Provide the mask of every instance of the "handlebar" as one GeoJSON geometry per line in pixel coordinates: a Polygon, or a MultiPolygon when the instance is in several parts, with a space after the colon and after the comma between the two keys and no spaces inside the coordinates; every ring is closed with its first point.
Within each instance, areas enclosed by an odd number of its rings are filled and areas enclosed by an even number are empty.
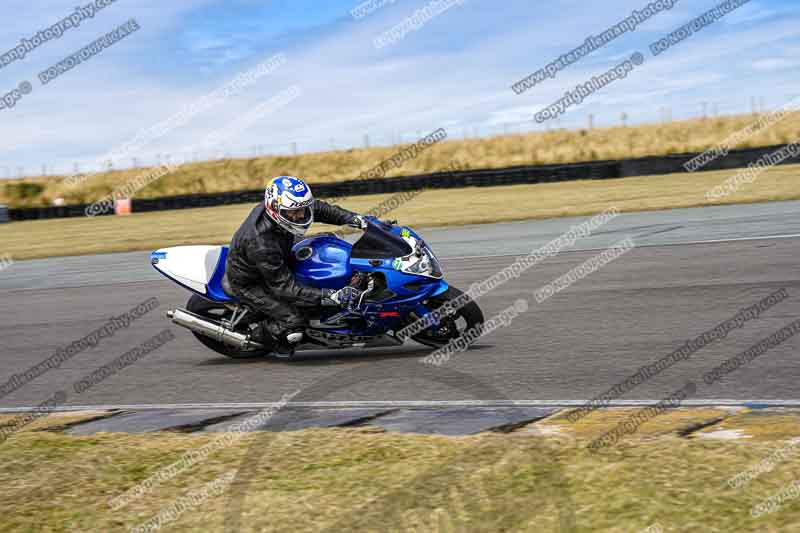
{"type": "Polygon", "coordinates": [[[391,227],[397,225],[398,221],[396,220],[381,220],[374,216],[369,215],[365,217],[369,222],[377,224],[386,225],[391,227]]]}

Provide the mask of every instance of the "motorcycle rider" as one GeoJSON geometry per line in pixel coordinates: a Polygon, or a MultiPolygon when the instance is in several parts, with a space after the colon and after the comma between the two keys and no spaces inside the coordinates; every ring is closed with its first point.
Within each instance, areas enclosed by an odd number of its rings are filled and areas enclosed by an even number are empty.
{"type": "Polygon", "coordinates": [[[367,229],[367,222],[363,216],[313,198],[310,188],[303,180],[290,176],[279,176],[272,179],[266,189],[264,202],[255,207],[232,238],[227,259],[224,284],[241,302],[270,318],[252,327],[252,336],[257,340],[263,340],[272,335],[277,341],[273,355],[289,359],[294,353],[294,348],[302,339],[307,321],[301,308],[323,305],[336,305],[347,307],[358,301],[361,291],[349,286],[339,290],[323,289],[299,284],[289,266],[291,250],[297,237],[303,237],[314,221],[337,225],[347,225],[360,229],[367,229]]]}

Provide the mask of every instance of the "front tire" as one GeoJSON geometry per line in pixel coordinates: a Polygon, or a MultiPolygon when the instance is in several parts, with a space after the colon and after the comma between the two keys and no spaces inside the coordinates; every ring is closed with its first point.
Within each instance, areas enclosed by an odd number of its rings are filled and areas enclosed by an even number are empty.
{"type": "MultiPolygon", "coordinates": [[[[431,327],[411,337],[415,341],[434,348],[439,348],[461,337],[471,329],[476,340],[483,332],[484,316],[478,304],[470,298],[467,304],[456,310],[450,315],[442,318],[440,322],[440,327],[431,327]]],[[[451,285],[447,291],[429,300],[428,307],[432,310],[437,309],[442,306],[445,302],[456,299],[465,293],[451,285]]]]}
{"type": "MultiPolygon", "coordinates": [[[[242,350],[229,345],[193,331],[192,334],[206,347],[218,353],[234,359],[248,359],[262,357],[269,353],[269,349],[247,350],[242,350]]],[[[232,311],[224,306],[210,301],[197,295],[192,295],[187,304],[187,310],[193,313],[212,320],[218,321],[225,318],[230,318],[232,311]]]]}

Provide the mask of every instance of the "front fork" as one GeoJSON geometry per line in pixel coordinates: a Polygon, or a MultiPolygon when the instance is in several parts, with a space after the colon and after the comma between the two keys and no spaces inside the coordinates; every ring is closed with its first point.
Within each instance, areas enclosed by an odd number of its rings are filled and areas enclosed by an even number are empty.
{"type": "Polygon", "coordinates": [[[418,320],[423,321],[428,325],[425,329],[431,328],[436,329],[439,327],[441,321],[433,314],[433,310],[428,308],[427,306],[421,303],[416,306],[414,311],[415,319],[418,320]]]}
{"type": "Polygon", "coordinates": [[[414,313],[417,317],[417,320],[425,320],[434,330],[438,329],[442,321],[433,314],[434,309],[428,307],[429,301],[434,298],[446,292],[449,288],[448,283],[442,279],[437,287],[431,291],[427,298],[426,298],[415,307],[414,313]]]}

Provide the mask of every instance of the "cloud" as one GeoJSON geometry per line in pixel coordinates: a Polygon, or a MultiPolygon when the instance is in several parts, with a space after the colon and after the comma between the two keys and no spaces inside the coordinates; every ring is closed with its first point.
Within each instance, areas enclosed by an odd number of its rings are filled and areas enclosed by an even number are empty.
{"type": "Polygon", "coordinates": [[[799,62],[785,58],[766,58],[764,59],[757,60],[752,63],[752,68],[755,70],[767,72],[776,71],[782,71],[787,69],[796,67],[799,62]]]}
{"type": "Polygon", "coordinates": [[[726,24],[733,25],[738,25],[753,22],[770,18],[788,11],[788,9],[769,9],[760,2],[751,2],[738,8],[734,11],[726,16],[724,20],[726,24]]]}
{"type": "MultiPolygon", "coordinates": [[[[701,101],[717,102],[729,109],[747,110],[751,93],[778,102],[798,80],[795,70],[785,70],[791,56],[785,50],[800,49],[795,16],[753,18],[745,10],[736,24],[715,24],[654,59],[646,49],[650,43],[718,2],[704,1],[702,6],[685,1],[585,58],[520,97],[509,86],[647,3],[643,0],[609,0],[600,4],[558,0],[535,6],[523,0],[507,0],[499,10],[495,4],[473,1],[445,12],[392,47],[375,50],[372,39],[424,5],[428,0],[403,0],[356,21],[349,14],[354,1],[332,0],[322,5],[305,0],[277,0],[265,4],[243,0],[188,0],[177,2],[120,0],[80,30],[40,49],[19,64],[0,70],[0,91],[9,89],[133,16],[143,29],[45,87],[38,87],[12,111],[0,111],[0,132],[5,140],[0,165],[39,168],[43,162],[71,172],[73,161],[91,161],[150,127],[277,52],[286,52],[287,64],[246,91],[144,148],[140,159],[152,163],[157,153],[179,155],[181,151],[294,84],[304,91],[297,100],[250,126],[218,149],[248,156],[252,145],[265,145],[270,153],[287,153],[295,141],[301,151],[328,149],[333,138],[337,147],[359,146],[368,133],[373,144],[390,142],[399,132],[407,140],[442,126],[460,129],[481,126],[499,134],[506,123],[517,123],[522,130],[541,128],[531,120],[534,113],[563,96],[565,91],[603,72],[634,51],[646,51],[647,61],[626,79],[616,81],[561,117],[563,126],[584,126],[586,113],[615,118],[625,110],[634,122],[653,118],[661,106],[672,106],[674,118],[695,114],[701,101]]],[[[48,7],[13,0],[26,29],[38,30],[75,6],[61,0],[48,7]]],[[[19,39],[19,25],[0,27],[0,49],[11,46],[19,39]]],[[[780,0],[764,0],[749,5],[768,11],[783,11],[784,5],[780,0]]],[[[200,157],[218,156],[210,151],[200,157]]]]}

